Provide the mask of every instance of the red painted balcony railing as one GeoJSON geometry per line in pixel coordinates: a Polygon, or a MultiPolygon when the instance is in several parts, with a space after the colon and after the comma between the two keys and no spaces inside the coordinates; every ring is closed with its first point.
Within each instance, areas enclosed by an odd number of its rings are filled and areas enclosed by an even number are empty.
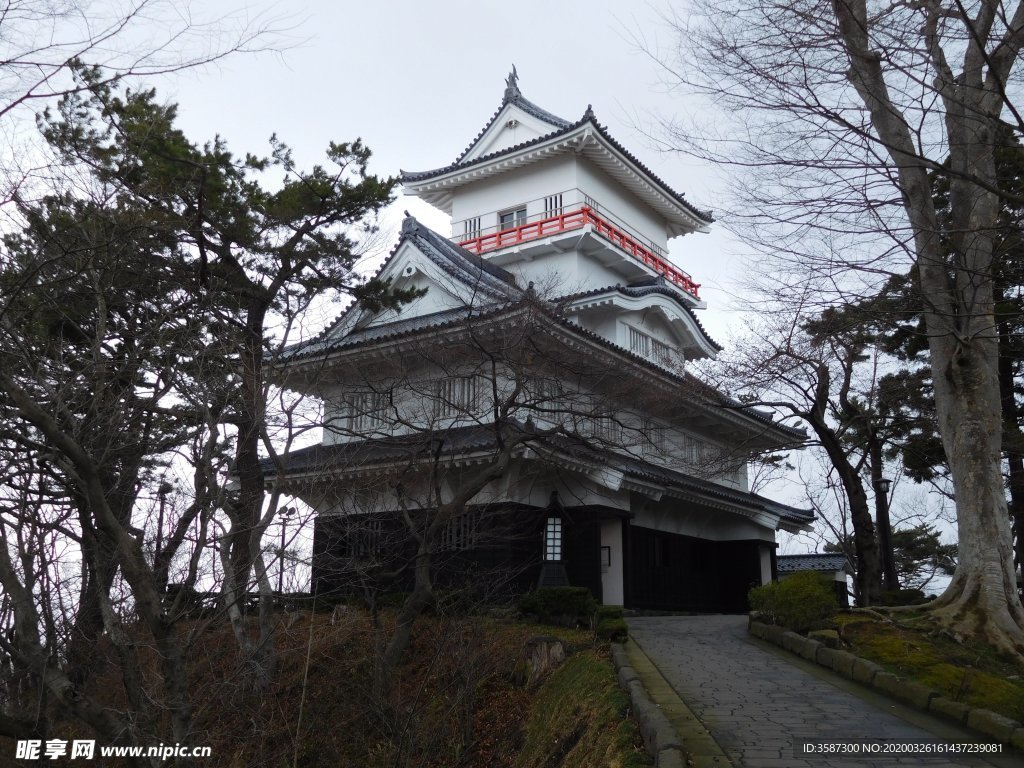
{"type": "Polygon", "coordinates": [[[647,247],[599,215],[590,206],[583,206],[577,209],[480,236],[459,241],[459,245],[476,254],[481,254],[547,236],[591,225],[596,232],[633,257],[651,268],[658,274],[695,298],[699,298],[699,285],[685,272],[670,264],[647,247]]]}

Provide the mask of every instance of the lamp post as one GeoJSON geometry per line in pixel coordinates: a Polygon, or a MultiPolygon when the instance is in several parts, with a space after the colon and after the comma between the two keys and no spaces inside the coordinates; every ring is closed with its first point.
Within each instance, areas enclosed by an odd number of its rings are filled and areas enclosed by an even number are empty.
{"type": "Polygon", "coordinates": [[[159,504],[158,509],[158,521],[154,554],[154,565],[162,547],[162,538],[165,516],[165,503],[167,495],[174,490],[174,485],[166,480],[164,476],[161,476],[161,481],[157,491],[159,504]]]}
{"type": "Polygon", "coordinates": [[[288,507],[281,511],[280,521],[281,527],[281,537],[279,553],[280,561],[279,568],[278,593],[279,599],[283,592],[283,580],[285,568],[286,525],[289,519],[295,511],[294,508],[288,507]]]}
{"type": "Polygon", "coordinates": [[[879,544],[882,558],[883,586],[885,590],[898,590],[900,587],[895,565],[894,555],[891,538],[891,527],[889,515],[889,493],[892,483],[890,479],[880,476],[873,479],[879,544]]]}

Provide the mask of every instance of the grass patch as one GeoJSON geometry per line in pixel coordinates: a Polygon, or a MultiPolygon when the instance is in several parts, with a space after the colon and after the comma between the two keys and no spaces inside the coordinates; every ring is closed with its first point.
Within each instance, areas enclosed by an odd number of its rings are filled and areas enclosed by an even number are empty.
{"type": "Polygon", "coordinates": [[[546,680],[537,694],[525,731],[525,737],[515,768],[588,768],[592,766],[607,766],[611,768],[636,768],[653,765],[644,749],[635,722],[628,717],[629,698],[618,686],[610,660],[606,652],[598,649],[587,649],[572,656],[546,680]]]}
{"type": "Polygon", "coordinates": [[[926,627],[888,624],[866,616],[848,614],[838,617],[842,636],[854,654],[877,663],[901,677],[919,682],[941,693],[946,698],[972,706],[988,709],[1024,723],[1024,670],[1020,665],[1001,656],[993,649],[973,641],[968,647],[926,627]]]}

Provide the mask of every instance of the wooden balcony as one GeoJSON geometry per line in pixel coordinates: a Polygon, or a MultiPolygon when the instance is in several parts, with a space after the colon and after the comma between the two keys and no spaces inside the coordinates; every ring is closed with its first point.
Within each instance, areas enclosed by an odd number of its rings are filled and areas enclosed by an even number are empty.
{"type": "Polygon", "coordinates": [[[699,285],[685,272],[669,263],[650,247],[645,245],[587,205],[580,207],[497,231],[456,240],[459,245],[476,254],[483,254],[533,240],[587,227],[638,261],[644,264],[671,283],[693,297],[699,299],[699,285]]]}

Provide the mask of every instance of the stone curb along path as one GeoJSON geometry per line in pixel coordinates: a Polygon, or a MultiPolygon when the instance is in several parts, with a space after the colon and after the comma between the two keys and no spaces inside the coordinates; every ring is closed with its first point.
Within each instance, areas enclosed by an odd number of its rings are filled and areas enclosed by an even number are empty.
{"type": "Polygon", "coordinates": [[[629,639],[626,645],[612,644],[611,651],[620,686],[629,693],[634,716],[638,723],[647,750],[654,757],[656,768],[732,768],[733,764],[698,719],[680,698],[635,641],[629,639]]]}
{"type": "Polygon", "coordinates": [[[1024,725],[994,712],[953,701],[917,682],[906,680],[887,672],[879,665],[844,651],[833,649],[815,640],[777,626],[751,620],[749,627],[750,634],[780,647],[849,679],[869,686],[878,691],[913,707],[951,720],[983,737],[1024,750],[1024,725]]]}

